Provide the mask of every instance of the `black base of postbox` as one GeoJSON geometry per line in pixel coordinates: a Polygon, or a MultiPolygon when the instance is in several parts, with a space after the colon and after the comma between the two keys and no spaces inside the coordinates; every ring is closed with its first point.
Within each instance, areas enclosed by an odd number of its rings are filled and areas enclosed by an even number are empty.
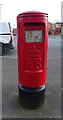
{"type": "Polygon", "coordinates": [[[33,88],[24,86],[20,84],[18,84],[18,87],[24,91],[31,92],[36,92],[43,91],[45,88],[45,84],[39,87],[37,87],[33,88]]]}
{"type": "Polygon", "coordinates": [[[41,88],[38,87],[38,88],[28,88],[28,87],[24,87],[23,85],[22,87],[20,87],[18,86],[18,89],[19,89],[19,102],[20,102],[20,104],[25,108],[27,108],[27,109],[36,109],[39,108],[40,106],[43,105],[45,99],[45,87],[43,86],[44,88],[41,89],[41,88]],[[25,89],[22,89],[23,86],[25,89]],[[27,88],[27,89],[26,89],[27,88]]]}

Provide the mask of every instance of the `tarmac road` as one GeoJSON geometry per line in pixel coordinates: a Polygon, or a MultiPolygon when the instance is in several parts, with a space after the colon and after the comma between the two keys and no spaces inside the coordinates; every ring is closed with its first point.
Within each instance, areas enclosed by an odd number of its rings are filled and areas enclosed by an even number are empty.
{"type": "MultiPolygon", "coordinates": [[[[18,98],[17,83],[18,79],[17,62],[17,48],[10,50],[12,51],[7,52],[5,56],[2,57],[2,110],[3,118],[61,118],[61,36],[59,35],[50,35],[49,38],[49,48],[48,57],[47,74],[47,81],[46,86],[45,99],[43,105],[37,109],[33,110],[26,109],[22,107],[19,103],[18,98]]],[[[17,40],[15,35],[14,39],[15,43],[15,47],[17,45],[16,42],[17,40]]]]}

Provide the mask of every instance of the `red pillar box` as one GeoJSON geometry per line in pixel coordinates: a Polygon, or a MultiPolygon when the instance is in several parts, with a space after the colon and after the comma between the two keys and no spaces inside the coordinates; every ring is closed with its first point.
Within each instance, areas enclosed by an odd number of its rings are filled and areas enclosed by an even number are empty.
{"type": "Polygon", "coordinates": [[[31,12],[27,12],[19,14],[17,17],[17,29],[18,45],[17,43],[18,51],[18,83],[19,89],[23,90],[24,91],[35,92],[40,91],[45,89],[46,77],[46,73],[47,59],[48,43],[48,14],[40,12],[36,12],[32,11],[31,12]]]}

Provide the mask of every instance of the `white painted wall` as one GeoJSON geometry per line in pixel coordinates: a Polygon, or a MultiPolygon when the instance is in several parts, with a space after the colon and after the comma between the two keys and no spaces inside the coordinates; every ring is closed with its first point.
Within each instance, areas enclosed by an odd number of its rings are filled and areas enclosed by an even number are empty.
{"type": "Polygon", "coordinates": [[[2,19],[2,15],[1,10],[2,4],[0,4],[0,21],[2,19]]]}

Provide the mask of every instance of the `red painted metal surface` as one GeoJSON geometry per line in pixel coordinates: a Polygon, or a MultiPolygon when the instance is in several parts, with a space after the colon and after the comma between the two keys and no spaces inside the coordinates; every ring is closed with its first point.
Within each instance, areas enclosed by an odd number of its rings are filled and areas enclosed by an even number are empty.
{"type": "MultiPolygon", "coordinates": [[[[17,35],[18,41],[17,45],[18,49],[18,82],[22,85],[28,87],[34,88],[35,87],[39,87],[45,84],[46,82],[46,73],[47,63],[47,59],[48,43],[48,17],[47,19],[48,15],[49,14],[38,12],[33,11],[31,12],[26,12],[18,15],[17,18],[17,35]],[[26,31],[27,31],[29,30],[33,31],[34,30],[41,30],[42,32],[42,42],[26,42],[26,31]]],[[[38,36],[37,35],[35,39],[37,39],[38,36]]]]}

